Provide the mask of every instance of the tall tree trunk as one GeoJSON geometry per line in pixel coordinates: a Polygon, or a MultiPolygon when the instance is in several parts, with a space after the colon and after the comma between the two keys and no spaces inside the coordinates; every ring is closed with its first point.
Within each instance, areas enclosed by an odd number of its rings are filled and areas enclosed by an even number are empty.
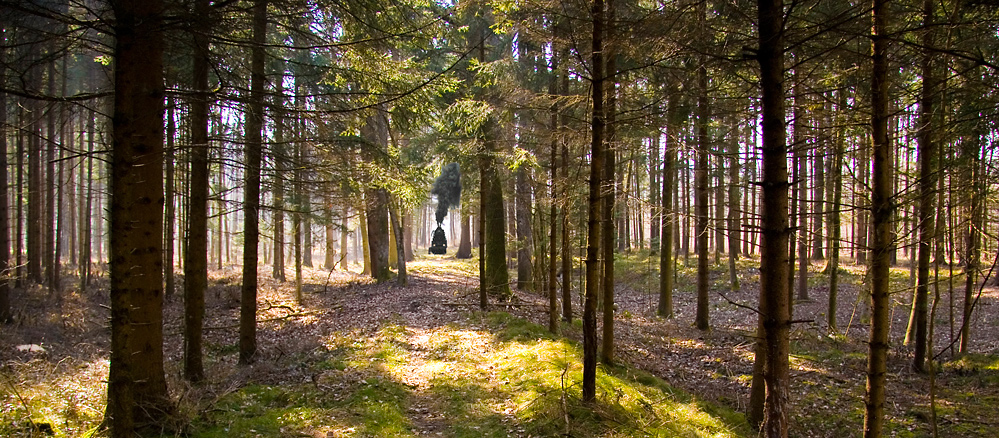
{"type": "MultiPolygon", "coordinates": [[[[17,134],[17,148],[15,161],[16,169],[16,205],[15,250],[15,287],[19,288],[23,287],[25,272],[23,261],[24,251],[24,218],[25,214],[24,209],[24,169],[25,141],[26,133],[22,131],[17,134]]],[[[25,108],[27,105],[22,101],[18,111],[19,116],[18,119],[19,125],[25,126],[25,108]]],[[[91,109],[91,117],[94,113],[91,109]]],[[[90,155],[88,152],[88,164],[90,155]]],[[[82,286],[81,291],[86,290],[82,286]]],[[[84,276],[81,271],[81,278],[84,276]]],[[[92,122],[93,117],[89,118],[92,122]]]]}
{"type": "Polygon", "coordinates": [[[783,40],[783,8],[780,0],[760,0],[758,4],[759,46],[758,59],[761,69],[763,133],[762,212],[761,230],[762,234],[760,275],[760,301],[759,328],[762,332],[757,345],[757,363],[762,359],[765,400],[761,431],[761,437],[788,437],[789,406],[789,341],[790,315],[787,259],[789,242],[787,153],[785,123],[785,110],[783,40]]]}
{"type": "Polygon", "coordinates": [[[285,67],[281,65],[279,75],[279,80],[275,81],[276,93],[274,115],[274,142],[272,149],[274,168],[272,184],[273,210],[272,216],[273,224],[273,250],[272,277],[280,282],[286,281],[285,268],[286,237],[285,222],[285,172],[287,172],[287,151],[285,143],[285,134],[284,91],[283,82],[285,75],[285,67]]]}
{"type": "Polygon", "coordinates": [[[192,34],[194,52],[192,62],[193,67],[192,86],[195,95],[189,107],[191,148],[189,152],[190,168],[187,216],[186,245],[184,269],[184,377],[193,382],[200,382],[204,377],[202,346],[203,325],[205,309],[205,294],[208,283],[208,243],[207,222],[209,187],[209,98],[208,67],[209,57],[210,7],[209,0],[197,0],[194,6],[192,17],[197,28],[192,34]]]}
{"type": "MultiPolygon", "coordinates": [[[[661,230],[660,253],[660,276],[659,280],[660,292],[657,313],[660,317],[673,318],[673,282],[674,266],[673,255],[674,223],[676,219],[676,213],[673,207],[673,202],[675,187],[675,158],[676,152],[673,146],[676,137],[674,131],[676,127],[672,117],[668,117],[666,140],[663,150],[662,163],[662,175],[661,208],[663,221],[661,230]]],[[[675,107],[675,95],[670,97],[667,110],[668,115],[672,114],[675,107]]]]}
{"type": "MultiPolygon", "coordinates": [[[[311,268],[315,266],[312,261],[313,251],[312,220],[312,197],[310,192],[306,191],[302,193],[303,198],[303,202],[302,206],[304,210],[302,218],[302,235],[303,245],[302,264],[307,267],[311,268]]],[[[300,162],[303,166],[308,160],[308,145],[303,145],[303,158],[300,162]]],[[[309,173],[302,173],[305,179],[302,183],[309,184],[309,173]]],[[[386,218],[387,216],[387,206],[386,208],[386,218]]],[[[388,229],[385,234],[388,235],[388,229]]]]}
{"type": "Polygon", "coordinates": [[[172,410],[166,383],[163,364],[162,264],[163,188],[163,48],[162,25],[163,3],[158,0],[121,0],[113,4],[115,14],[114,31],[116,38],[114,53],[114,105],[112,121],[110,263],[111,346],[106,419],[112,438],[131,438],[140,430],[156,430],[172,410]]]}
{"type": "Polygon", "coordinates": [[[340,248],[340,254],[339,259],[340,269],[344,271],[348,271],[347,261],[348,249],[348,236],[349,230],[348,226],[349,214],[349,208],[343,207],[340,229],[340,236],[339,240],[340,248]]]}
{"type": "Polygon", "coordinates": [[[520,166],[516,172],[516,189],[515,200],[517,247],[517,288],[523,290],[534,290],[532,254],[533,250],[533,232],[531,227],[532,192],[529,182],[531,178],[530,171],[526,166],[520,166]]]}
{"type": "MultiPolygon", "coordinates": [[[[29,144],[28,149],[28,188],[26,237],[27,241],[27,275],[29,280],[41,284],[43,279],[42,275],[43,229],[42,208],[43,204],[42,189],[42,131],[40,126],[42,114],[41,102],[34,99],[28,99],[29,144]]],[[[30,74],[29,80],[35,83],[33,89],[39,89],[41,84],[41,73],[35,69],[30,74]]]]}
{"type": "MultiPolygon", "coordinates": [[[[388,192],[382,187],[367,187],[365,190],[366,226],[368,246],[370,257],[372,277],[380,282],[390,278],[389,264],[389,235],[388,192]]],[[[386,148],[388,143],[388,127],[382,113],[369,116],[362,132],[362,136],[372,143],[373,147],[380,149],[386,148]]]]}
{"type": "MultiPolygon", "coordinates": [[[[605,140],[606,145],[603,180],[605,187],[603,193],[602,229],[600,235],[602,242],[601,252],[603,260],[601,284],[603,304],[603,317],[600,359],[604,364],[610,365],[614,363],[614,309],[615,305],[614,292],[615,285],[614,222],[614,208],[618,190],[615,186],[615,156],[617,152],[616,123],[617,88],[617,72],[615,34],[614,24],[616,19],[615,0],[605,0],[606,6],[605,34],[604,38],[606,50],[603,74],[606,96],[606,104],[604,108],[605,140]]],[[[625,228],[625,248],[630,252],[630,229],[625,228]]],[[[626,200],[630,184],[627,179],[621,190],[626,200]]],[[[629,225],[627,201],[623,206],[625,211],[624,224],[629,225]]],[[[629,161],[629,179],[631,165],[629,161]]]]}
{"type": "MultiPolygon", "coordinates": [[[[53,104],[49,104],[47,111],[47,151],[45,155],[45,185],[43,222],[44,220],[43,264],[45,272],[45,282],[49,289],[50,296],[55,297],[56,301],[61,304],[62,297],[57,285],[57,275],[55,266],[56,214],[56,173],[55,164],[57,157],[56,111],[53,104]]],[[[55,84],[56,70],[54,58],[48,65],[48,81],[47,92],[52,95],[56,95],[55,84]]],[[[49,49],[54,52],[54,46],[49,49]]]]}
{"type": "Polygon", "coordinates": [[[252,363],[256,354],[257,270],[258,261],[261,155],[263,147],[262,140],[264,115],[265,51],[267,24],[267,0],[254,0],[252,11],[252,33],[250,94],[246,112],[245,133],[245,158],[244,236],[240,321],[239,363],[244,365],[252,363]]]}
{"type": "Polygon", "coordinates": [[[549,255],[547,277],[547,290],[549,302],[549,331],[554,334],[558,332],[559,322],[557,267],[558,205],[558,162],[557,158],[559,137],[559,115],[560,105],[555,97],[558,91],[557,83],[559,74],[559,57],[553,56],[551,60],[550,77],[548,92],[553,98],[550,108],[550,194],[549,201],[550,205],[549,228],[549,255]]]}
{"type": "MultiPolygon", "coordinates": [[[[837,123],[836,137],[833,146],[833,162],[831,168],[831,177],[833,188],[833,196],[831,208],[827,211],[829,224],[830,244],[828,252],[829,290],[827,316],[828,324],[831,331],[838,331],[836,315],[838,309],[837,300],[839,289],[839,269],[841,230],[841,219],[843,180],[842,168],[843,164],[845,130],[842,123],[837,123]]],[[[839,91],[840,105],[836,108],[842,110],[845,106],[845,92],[839,91]]]]}
{"type": "Polygon", "coordinates": [[[582,388],[582,400],[587,403],[595,403],[596,389],[595,383],[597,359],[596,313],[600,279],[602,273],[600,260],[601,248],[601,212],[602,202],[601,191],[604,187],[603,177],[605,173],[604,129],[605,125],[603,104],[604,96],[604,61],[603,57],[604,7],[604,0],[594,0],[592,7],[591,89],[592,95],[591,136],[591,156],[588,200],[586,264],[586,274],[583,317],[583,336],[584,346],[582,388]]]}
{"type": "Polygon", "coordinates": [[[871,324],[867,370],[867,387],[865,405],[864,438],[874,438],[882,436],[887,372],[888,339],[890,327],[889,269],[894,237],[891,230],[891,223],[894,210],[891,197],[892,185],[890,168],[892,164],[889,151],[888,130],[888,40],[886,34],[886,0],[873,0],[873,39],[872,113],[873,157],[871,210],[873,231],[872,235],[870,276],[871,286],[871,324]]]}
{"type": "MultiPolygon", "coordinates": [[[[569,213],[569,206],[564,203],[565,207],[561,209],[561,227],[562,231],[561,246],[561,278],[562,320],[567,323],[571,323],[573,318],[572,299],[573,254],[571,252],[569,213]]],[[[569,147],[567,122],[567,115],[561,114],[559,121],[559,133],[561,145],[561,159],[562,165],[560,170],[561,180],[563,184],[561,191],[563,198],[567,198],[570,192],[568,167],[569,147]]],[[[569,91],[569,78],[567,68],[560,77],[559,95],[563,97],[567,96],[569,91]]],[[[560,54],[560,59],[568,59],[569,53],[567,49],[563,49],[560,54]]]]}
{"type": "MultiPolygon", "coordinates": [[[[80,218],[82,224],[80,242],[80,290],[84,292],[89,284],[92,261],[92,232],[94,219],[93,210],[93,179],[93,154],[95,150],[95,127],[96,111],[91,109],[88,116],[87,131],[87,171],[85,199],[83,213],[80,218]]],[[[20,237],[18,254],[20,258],[20,237]]],[[[19,167],[18,175],[22,174],[19,167]]],[[[21,227],[19,223],[19,236],[21,227]]],[[[19,216],[21,210],[19,206],[19,216]]]]}
{"type": "MultiPolygon", "coordinates": [[[[697,267],[697,291],[695,325],[700,330],[709,330],[709,262],[708,258],[709,184],[709,147],[708,126],[710,114],[707,92],[708,79],[706,66],[707,56],[700,56],[700,65],[697,70],[697,87],[698,93],[696,127],[697,142],[695,170],[695,231],[698,262],[697,267]]],[[[705,28],[706,5],[702,3],[698,5],[700,26],[705,28]]]]}
{"type": "MultiPolygon", "coordinates": [[[[797,280],[797,300],[804,302],[810,301],[808,286],[809,265],[808,252],[809,241],[808,232],[808,202],[807,198],[808,190],[806,183],[808,179],[807,170],[808,155],[807,148],[806,123],[804,119],[804,111],[802,111],[802,119],[795,118],[795,130],[797,134],[799,126],[802,131],[799,144],[796,140],[798,149],[796,153],[797,157],[796,161],[798,167],[796,181],[798,197],[797,201],[798,239],[797,248],[798,254],[797,259],[799,266],[797,280]]],[[[796,93],[796,99],[805,100],[801,94],[796,93]]]]}
{"type": "Polygon", "coordinates": [[[661,199],[661,190],[662,186],[660,181],[662,176],[660,168],[660,163],[661,133],[657,128],[654,138],[650,139],[649,162],[649,184],[650,190],[649,194],[650,218],[650,255],[657,255],[660,248],[661,229],[663,209],[661,199]]]}
{"type": "Polygon", "coordinates": [[[984,154],[980,152],[982,137],[977,132],[972,138],[963,140],[964,147],[963,154],[966,158],[969,168],[966,172],[969,187],[971,187],[969,198],[968,219],[964,234],[965,242],[964,264],[965,282],[959,354],[963,355],[969,353],[971,333],[972,315],[974,308],[974,293],[977,286],[980,259],[981,233],[984,223],[983,199],[986,185],[984,181],[984,154]]]}
{"type": "Polygon", "coordinates": [[[174,197],[175,159],[174,139],[176,135],[176,125],[174,115],[174,108],[175,104],[173,96],[167,96],[167,132],[165,156],[165,193],[164,256],[165,298],[170,301],[173,296],[175,287],[174,272],[174,251],[176,210],[174,197]]]}
{"type": "MultiPolygon", "coordinates": [[[[7,147],[7,94],[0,90],[0,323],[9,323],[13,321],[10,298],[9,266],[10,256],[10,237],[9,233],[10,225],[8,205],[8,194],[7,147]]],[[[6,29],[2,29],[0,35],[6,34],[6,29]]]]}
{"type": "MultiPolygon", "coordinates": [[[[740,165],[740,155],[738,138],[730,139],[728,158],[729,162],[728,211],[727,225],[728,233],[728,259],[731,291],[738,291],[740,287],[736,263],[739,256],[741,223],[740,212],[740,183],[739,179],[741,170],[740,165]]],[[[740,129],[733,129],[733,132],[738,133],[740,129]]]]}
{"type": "Polygon", "coordinates": [[[919,173],[919,191],[918,230],[919,236],[917,274],[914,306],[915,320],[915,341],[913,369],[918,372],[926,372],[927,350],[927,316],[930,260],[936,235],[934,220],[937,179],[937,158],[938,148],[936,144],[934,112],[936,111],[937,84],[933,55],[929,48],[934,47],[933,29],[934,25],[934,0],[924,0],[923,5],[924,24],[925,30],[922,39],[924,50],[922,62],[922,85],[919,118],[918,147],[919,173]]]}

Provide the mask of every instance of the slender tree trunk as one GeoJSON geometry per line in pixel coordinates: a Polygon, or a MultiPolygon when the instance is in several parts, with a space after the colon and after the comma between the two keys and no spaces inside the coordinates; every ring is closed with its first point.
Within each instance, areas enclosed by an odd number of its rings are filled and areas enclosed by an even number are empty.
{"type": "MultiPolygon", "coordinates": [[[[666,143],[663,149],[662,164],[662,185],[661,198],[663,223],[661,228],[660,275],[659,283],[660,293],[657,314],[662,317],[674,318],[673,305],[673,253],[674,224],[676,217],[676,213],[673,207],[673,202],[675,187],[675,151],[673,147],[673,142],[675,126],[672,117],[668,117],[669,123],[667,127],[666,143]]],[[[667,114],[671,114],[675,106],[675,99],[671,96],[668,105],[667,114]]]]}
{"type": "Polygon", "coordinates": [[[192,33],[194,54],[193,59],[192,89],[196,93],[190,104],[190,129],[191,147],[189,153],[190,167],[186,239],[184,273],[184,377],[193,382],[200,382],[204,377],[202,346],[203,325],[205,309],[205,294],[208,284],[208,241],[207,222],[209,187],[209,87],[208,78],[210,15],[209,0],[197,0],[191,15],[198,30],[192,33]]]}
{"type": "MultiPolygon", "coordinates": [[[[10,237],[9,233],[10,225],[8,205],[8,187],[7,154],[8,147],[7,140],[7,94],[0,90],[0,153],[0,191],[0,323],[9,323],[13,321],[10,298],[9,266],[10,256],[10,237]]],[[[7,32],[4,28],[0,36],[4,36],[7,32]]]]}
{"type": "Polygon", "coordinates": [[[984,166],[980,150],[981,136],[976,134],[973,138],[963,140],[964,146],[964,152],[970,168],[966,172],[968,182],[970,187],[969,216],[965,230],[965,247],[964,260],[965,282],[959,354],[963,355],[969,353],[972,320],[974,305],[974,293],[977,286],[980,257],[981,231],[984,224],[983,197],[985,185],[983,171],[984,166]]]}
{"type": "Polygon", "coordinates": [[[175,168],[174,164],[175,158],[174,139],[176,135],[176,125],[174,115],[175,102],[172,96],[167,96],[167,128],[165,158],[165,194],[164,255],[165,299],[171,300],[175,291],[174,268],[174,259],[175,223],[176,211],[174,197],[175,168]]]}
{"type": "MultiPolygon", "coordinates": [[[[361,252],[363,264],[362,265],[362,275],[371,275],[372,270],[371,265],[371,256],[368,242],[367,219],[366,215],[367,207],[360,209],[359,226],[359,230],[358,230],[362,243],[361,248],[362,246],[361,252]]],[[[365,199],[363,204],[367,205],[367,200],[365,199]]],[[[299,225],[293,225],[297,227],[299,225]]]]}
{"type": "Polygon", "coordinates": [[[657,128],[655,137],[650,139],[649,162],[649,185],[650,189],[649,193],[650,219],[650,255],[657,255],[660,248],[661,231],[662,217],[663,211],[661,199],[661,176],[660,163],[661,133],[657,128]]]}
{"type": "MultiPolygon", "coordinates": [[[[731,291],[738,291],[740,287],[736,263],[739,256],[741,220],[739,209],[740,205],[740,183],[739,179],[741,170],[740,165],[740,159],[739,143],[737,138],[733,138],[729,143],[729,151],[728,155],[729,163],[728,208],[728,259],[731,291]]],[[[738,128],[732,131],[738,133],[738,128]]]]}
{"type": "Polygon", "coordinates": [[[340,237],[339,241],[340,247],[340,255],[339,259],[340,269],[344,271],[348,271],[347,261],[348,249],[348,234],[349,230],[348,226],[349,214],[349,208],[343,207],[340,231],[340,237]]]}
{"type": "MultiPolygon", "coordinates": [[[[833,188],[833,196],[831,208],[827,211],[829,224],[830,244],[828,253],[829,289],[827,316],[830,331],[838,331],[837,314],[838,309],[837,300],[839,289],[839,269],[841,230],[841,219],[843,180],[842,172],[844,149],[844,138],[846,134],[843,128],[838,127],[834,144],[833,159],[831,170],[831,176],[833,188]]],[[[845,103],[845,93],[839,92],[841,104],[845,103]]],[[[836,109],[842,109],[845,105],[839,105],[836,109]]],[[[841,123],[836,124],[840,127],[845,125],[841,123]]]]}
{"type": "Polygon", "coordinates": [[[604,186],[603,177],[605,173],[604,129],[605,125],[603,104],[604,96],[604,61],[603,57],[604,7],[604,0],[594,0],[592,6],[592,34],[591,71],[593,76],[591,82],[592,98],[591,133],[591,153],[588,204],[585,295],[584,299],[583,322],[584,355],[583,360],[582,393],[583,402],[594,403],[596,398],[596,388],[595,384],[597,359],[596,314],[600,280],[602,272],[600,260],[601,248],[601,210],[602,204],[601,191],[604,186]]]}
{"type": "Polygon", "coordinates": [[[162,300],[163,296],[162,270],[163,182],[163,48],[162,25],[163,3],[158,0],[129,1],[121,0],[113,4],[115,14],[114,31],[116,38],[114,52],[114,105],[112,121],[111,178],[111,247],[110,268],[111,346],[106,421],[112,438],[131,438],[141,430],[162,430],[158,426],[172,411],[164,373],[162,300]]]}
{"type": "Polygon", "coordinates": [[[324,269],[333,270],[336,268],[336,235],[334,227],[332,205],[332,199],[328,191],[325,196],[326,200],[324,210],[325,222],[324,226],[325,236],[324,263],[324,269]]]}
{"type": "Polygon", "coordinates": [[[760,0],[758,12],[759,26],[759,49],[758,58],[761,70],[763,129],[762,234],[760,280],[760,302],[759,325],[762,332],[757,351],[766,352],[762,356],[757,353],[757,361],[763,360],[765,399],[761,430],[761,436],[773,438],[788,436],[789,408],[789,341],[790,315],[787,259],[789,242],[787,153],[785,124],[785,113],[783,41],[783,8],[780,0],[760,0]]]}
{"type": "MultiPolygon", "coordinates": [[[[27,222],[26,226],[27,254],[27,274],[29,281],[42,284],[42,277],[43,230],[42,207],[43,203],[42,192],[41,164],[42,160],[42,133],[40,124],[42,110],[40,102],[33,99],[27,100],[29,122],[28,171],[27,222]]],[[[36,69],[30,73],[31,79],[35,84],[34,89],[39,89],[41,80],[41,73],[36,69]]]]}
{"type": "Polygon", "coordinates": [[[874,438],[882,436],[884,411],[890,324],[889,270],[893,241],[891,222],[894,211],[891,196],[892,187],[888,135],[888,71],[886,24],[886,0],[873,0],[873,29],[872,124],[873,144],[872,199],[871,206],[873,227],[870,270],[872,314],[867,369],[867,386],[865,405],[864,438],[874,438]]]}
{"type": "MultiPolygon", "coordinates": [[[[697,85],[698,93],[696,126],[697,134],[697,142],[695,172],[695,215],[696,219],[695,230],[698,261],[697,268],[697,297],[695,325],[699,330],[709,330],[709,255],[708,251],[709,191],[709,147],[708,126],[710,114],[707,92],[708,79],[706,65],[707,60],[706,56],[700,56],[700,65],[697,70],[697,85]]],[[[700,19],[703,28],[706,14],[706,6],[702,3],[698,6],[700,19]]]]}
{"type": "MultiPolygon", "coordinates": [[[[24,142],[26,134],[20,131],[17,136],[16,167],[16,217],[15,243],[15,288],[22,288],[25,275],[23,266],[24,244],[24,164],[25,146],[24,142]]],[[[27,105],[22,103],[18,109],[19,119],[18,121],[20,126],[25,126],[25,112],[24,107],[27,105]]],[[[82,286],[81,291],[86,290],[82,286]]],[[[90,115],[93,116],[93,110],[90,115]]]]}
{"type": "Polygon", "coordinates": [[[515,200],[517,247],[517,288],[523,290],[534,290],[532,254],[533,250],[533,237],[531,212],[533,195],[529,182],[531,178],[530,171],[526,166],[520,166],[516,172],[516,189],[515,200]]]}
{"type": "Polygon", "coordinates": [[[285,174],[287,170],[287,150],[285,142],[285,117],[284,108],[285,100],[283,95],[284,91],[283,82],[285,75],[285,68],[282,64],[278,77],[275,83],[276,91],[274,115],[274,143],[272,147],[274,174],[272,182],[273,210],[272,216],[273,224],[273,250],[272,277],[280,282],[286,281],[285,268],[286,239],[285,218],[286,203],[285,198],[285,174]]]}
{"type": "Polygon", "coordinates": [[[915,318],[915,341],[913,369],[918,372],[926,372],[928,336],[927,316],[930,260],[936,235],[934,217],[936,208],[935,201],[937,181],[937,156],[938,148],[935,143],[935,128],[934,113],[936,109],[937,80],[935,76],[933,55],[928,49],[935,46],[932,31],[934,24],[934,0],[923,0],[925,30],[922,39],[925,49],[922,61],[922,93],[920,105],[918,141],[919,181],[918,232],[919,236],[917,274],[914,308],[915,318]]]}
{"type": "MultiPolygon", "coordinates": [[[[615,289],[614,218],[615,199],[618,195],[615,185],[615,156],[617,152],[616,132],[617,78],[616,48],[614,42],[616,12],[615,7],[615,0],[605,0],[606,10],[604,45],[606,52],[604,60],[603,80],[607,97],[604,109],[605,135],[605,156],[603,180],[605,187],[603,193],[602,229],[600,235],[602,242],[601,250],[603,259],[601,284],[603,303],[603,317],[600,359],[604,364],[610,365],[614,363],[614,325],[615,289]]],[[[622,191],[626,200],[630,182],[630,170],[632,159],[629,163],[629,174],[622,191]]],[[[625,228],[625,248],[630,252],[630,229],[625,228]]],[[[625,210],[625,224],[629,225],[627,201],[623,206],[625,210]]]]}
{"type": "Polygon", "coordinates": [[[395,239],[395,245],[397,254],[402,255],[397,257],[398,283],[404,286],[407,284],[407,277],[406,260],[404,256],[405,252],[402,234],[402,229],[400,224],[400,220],[397,207],[390,201],[388,206],[391,225],[395,239]]]}
{"type": "MultiPolygon", "coordinates": [[[[44,211],[43,215],[44,227],[43,256],[44,278],[50,294],[61,305],[62,297],[57,285],[57,275],[55,265],[56,230],[55,225],[57,213],[56,208],[56,171],[55,164],[57,157],[56,111],[53,104],[49,104],[47,111],[47,137],[45,141],[47,146],[45,156],[44,211]]],[[[55,95],[56,60],[51,60],[48,65],[48,84],[47,89],[48,93],[55,95]]],[[[54,47],[49,48],[54,52],[54,47]]]]}
{"type": "MultiPolygon", "coordinates": [[[[558,205],[558,163],[557,159],[559,135],[559,113],[560,107],[557,100],[553,100],[550,109],[551,114],[550,125],[550,187],[549,246],[549,257],[547,277],[547,289],[549,301],[549,331],[554,334],[558,332],[559,323],[557,267],[558,205]]],[[[548,93],[552,96],[557,96],[557,81],[559,73],[559,64],[560,58],[554,56],[551,61],[551,76],[548,93]]]]}
{"type": "MultiPolygon", "coordinates": [[[[561,246],[561,277],[562,321],[571,324],[573,318],[572,301],[572,280],[573,272],[570,233],[569,212],[568,203],[561,211],[561,227],[562,231],[561,246]]],[[[568,161],[569,153],[568,130],[566,122],[568,116],[560,115],[559,128],[561,147],[561,180],[563,184],[561,192],[564,199],[570,194],[569,185],[568,161]]],[[[561,76],[561,81],[559,85],[559,96],[568,96],[569,88],[568,70],[565,70],[561,76]]],[[[560,59],[568,59],[569,54],[567,48],[561,51],[560,59]]]]}
{"type": "Polygon", "coordinates": [[[247,107],[244,139],[245,137],[244,236],[240,321],[239,363],[245,365],[252,363],[256,354],[257,271],[258,259],[260,195],[260,176],[264,113],[265,53],[264,44],[266,40],[267,22],[267,0],[254,0],[252,11],[252,25],[251,70],[249,103],[247,107]]]}

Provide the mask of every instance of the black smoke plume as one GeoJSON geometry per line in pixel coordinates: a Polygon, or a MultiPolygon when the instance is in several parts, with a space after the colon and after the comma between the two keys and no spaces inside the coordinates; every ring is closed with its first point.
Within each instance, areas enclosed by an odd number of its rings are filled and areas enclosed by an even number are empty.
{"type": "Polygon", "coordinates": [[[436,211],[436,219],[439,225],[442,223],[450,208],[456,206],[460,203],[461,189],[461,175],[458,163],[450,163],[444,167],[441,174],[435,181],[431,190],[431,194],[436,195],[438,199],[438,203],[436,211]]]}

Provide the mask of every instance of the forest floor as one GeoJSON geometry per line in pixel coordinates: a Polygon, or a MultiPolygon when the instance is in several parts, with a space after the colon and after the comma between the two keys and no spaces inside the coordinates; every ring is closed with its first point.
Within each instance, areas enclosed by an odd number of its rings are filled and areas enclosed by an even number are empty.
{"type": "MultiPolygon", "coordinates": [[[[695,302],[692,268],[680,268],[675,296],[676,319],[657,318],[657,259],[640,252],[618,258],[616,339],[621,366],[600,368],[597,406],[586,407],[579,402],[579,320],[563,325],[560,336],[548,335],[540,324],[547,324],[544,296],[517,290],[511,305],[492,305],[489,313],[477,312],[477,261],[425,256],[410,264],[410,284],[374,283],[356,273],[305,269],[303,303],[295,302],[294,283],[271,280],[270,267],[260,267],[257,362],[247,367],[237,366],[239,271],[235,268],[212,271],[205,331],[206,383],[192,387],[181,378],[182,302],[176,295],[167,301],[164,318],[166,373],[178,409],[163,436],[243,437],[434,436],[753,436],[742,418],[749,397],[756,316],[751,309],[758,298],[758,260],[739,261],[741,289],[731,293],[722,264],[712,273],[711,330],[703,333],[692,326],[695,302]]],[[[108,347],[106,280],[98,280],[82,294],[68,275],[61,301],[39,287],[16,291],[16,324],[0,329],[0,436],[42,436],[48,428],[57,436],[88,436],[99,425],[104,408],[108,347]]],[[[859,436],[862,429],[866,357],[866,305],[857,299],[864,272],[848,266],[844,269],[838,316],[840,331],[832,333],[826,325],[827,275],[812,273],[808,300],[797,301],[792,339],[792,436],[823,437],[859,436]]],[[[972,332],[974,354],[952,362],[949,351],[942,353],[934,384],[939,437],[999,437],[999,324],[995,308],[999,294],[987,287],[979,301],[972,332]]],[[[893,270],[893,327],[888,379],[887,436],[931,436],[930,376],[911,372],[911,351],[901,345],[911,298],[907,269],[893,270]]],[[[949,284],[942,270],[941,300],[937,308],[935,353],[950,343],[949,284]]],[[[572,289],[579,291],[577,274],[572,289]]]]}

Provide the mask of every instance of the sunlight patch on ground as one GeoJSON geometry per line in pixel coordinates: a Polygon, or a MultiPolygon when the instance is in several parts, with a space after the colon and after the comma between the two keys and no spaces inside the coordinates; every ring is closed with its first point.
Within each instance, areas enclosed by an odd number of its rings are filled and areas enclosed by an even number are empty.
{"type": "Polygon", "coordinates": [[[37,430],[43,423],[48,424],[56,436],[79,436],[96,427],[103,418],[106,402],[106,384],[110,363],[104,358],[91,361],[75,363],[71,359],[53,363],[34,360],[26,362],[11,361],[1,370],[0,403],[0,435],[13,435],[17,431],[25,432],[33,422],[37,430]]]}

